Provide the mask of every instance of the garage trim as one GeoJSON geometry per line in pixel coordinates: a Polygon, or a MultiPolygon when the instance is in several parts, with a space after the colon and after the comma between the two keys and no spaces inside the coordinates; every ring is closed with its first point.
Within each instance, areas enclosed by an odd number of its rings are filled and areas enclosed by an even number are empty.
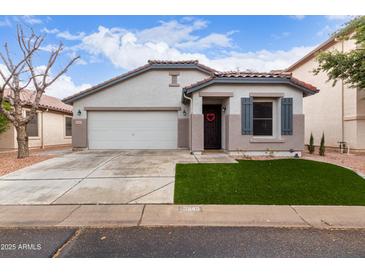
{"type": "Polygon", "coordinates": [[[181,109],[181,107],[85,107],[84,110],[87,111],[180,111],[181,109]]]}

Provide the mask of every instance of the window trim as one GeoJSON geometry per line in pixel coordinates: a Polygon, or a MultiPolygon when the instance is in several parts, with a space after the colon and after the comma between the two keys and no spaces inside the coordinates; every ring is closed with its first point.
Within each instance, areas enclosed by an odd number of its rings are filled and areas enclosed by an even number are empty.
{"type": "MultiPolygon", "coordinates": [[[[40,112],[38,111],[36,111],[37,121],[37,136],[29,136],[27,130],[26,128],[26,130],[28,139],[35,140],[39,140],[41,138],[40,133],[40,121],[39,116],[40,112]]],[[[29,112],[31,111],[27,109],[24,112],[26,118],[27,116],[27,112],[29,112]]]]}
{"type": "Polygon", "coordinates": [[[64,138],[67,139],[71,139],[72,137],[72,121],[73,117],[72,116],[64,115],[64,138]],[[66,124],[67,118],[70,118],[71,120],[71,135],[66,135],[67,130],[66,129],[66,124]]]}
{"type": "Polygon", "coordinates": [[[169,75],[171,79],[170,80],[169,87],[180,87],[180,85],[178,81],[178,76],[181,74],[178,72],[169,72],[169,75]],[[176,78],[176,82],[175,84],[173,80],[175,76],[176,78]]]}
{"type": "Polygon", "coordinates": [[[275,111],[276,107],[275,104],[275,100],[273,99],[255,99],[254,97],[252,104],[252,136],[255,138],[272,138],[276,136],[275,131],[276,131],[275,126],[275,118],[276,120],[275,111]],[[255,119],[254,114],[254,104],[257,103],[262,103],[271,103],[272,107],[272,117],[270,118],[257,118],[255,119]],[[270,120],[271,118],[272,126],[272,134],[270,135],[255,135],[254,132],[254,124],[255,120],[266,120],[270,120]]]}

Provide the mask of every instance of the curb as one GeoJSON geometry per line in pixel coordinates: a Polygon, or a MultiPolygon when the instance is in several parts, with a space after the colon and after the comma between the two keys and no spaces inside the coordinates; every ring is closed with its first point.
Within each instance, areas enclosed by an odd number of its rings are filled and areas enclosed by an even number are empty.
{"type": "Polygon", "coordinates": [[[365,206],[314,206],[266,205],[158,205],[148,204],[146,205],[28,205],[18,206],[14,205],[0,206],[0,228],[29,227],[120,227],[143,226],[147,227],[166,226],[218,226],[241,227],[275,227],[298,228],[343,229],[365,229],[365,206]]]}

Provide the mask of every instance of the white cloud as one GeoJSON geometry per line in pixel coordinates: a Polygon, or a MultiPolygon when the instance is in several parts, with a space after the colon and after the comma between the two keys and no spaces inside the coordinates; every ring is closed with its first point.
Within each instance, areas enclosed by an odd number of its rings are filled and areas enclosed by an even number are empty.
{"type": "Polygon", "coordinates": [[[239,70],[249,70],[265,72],[276,69],[284,69],[291,65],[313,49],[314,49],[314,46],[307,47],[301,46],[303,47],[294,47],[291,49],[286,51],[282,50],[273,51],[265,50],[265,49],[253,52],[230,52],[227,56],[215,59],[208,59],[204,62],[208,65],[219,70],[235,70],[239,67],[239,70]]]}
{"type": "Polygon", "coordinates": [[[170,22],[161,21],[159,26],[158,26],[140,31],[135,34],[140,42],[158,42],[162,41],[171,46],[177,43],[179,43],[196,40],[200,37],[192,35],[193,32],[207,27],[207,22],[203,20],[196,20],[192,19],[192,20],[185,23],[181,23],[175,20],[169,21],[170,22]]]}
{"type": "Polygon", "coordinates": [[[70,76],[66,75],[63,75],[55,81],[51,86],[47,88],[46,93],[48,95],[56,97],[61,99],[64,98],[91,87],[91,85],[89,84],[83,84],[79,85],[75,84],[70,76]]]}
{"type": "Polygon", "coordinates": [[[49,29],[45,27],[40,31],[48,34],[54,34],[58,37],[63,39],[72,41],[76,40],[80,40],[87,35],[83,32],[80,32],[76,34],[73,34],[68,31],[61,31],[58,29],[57,28],[49,29]]]}
{"type": "Polygon", "coordinates": [[[84,36],[85,38],[85,34],[84,32],[80,32],[76,34],[72,34],[68,31],[57,32],[57,37],[62,38],[66,40],[81,40],[84,36]]]}
{"type": "Polygon", "coordinates": [[[337,28],[332,27],[328,25],[325,26],[316,33],[317,36],[327,36],[334,32],[337,28]]]}
{"type": "MultiPolygon", "coordinates": [[[[5,65],[0,63],[0,70],[5,77],[8,77],[10,73],[6,66],[5,65]]],[[[2,77],[0,75],[0,83],[1,85],[4,84],[4,81],[2,77]]]]}
{"type": "Polygon", "coordinates": [[[338,21],[336,20],[344,21],[349,20],[355,16],[345,15],[328,15],[324,17],[327,17],[325,18],[329,20],[333,20],[338,21]]]}
{"type": "MultiPolygon", "coordinates": [[[[90,84],[82,84],[78,85],[73,81],[71,77],[66,74],[64,74],[54,82],[51,86],[47,88],[45,94],[56,97],[61,99],[88,88],[92,87],[91,86],[90,84]]],[[[9,75],[9,73],[5,65],[0,63],[0,69],[5,75],[9,75]]],[[[36,73],[40,73],[45,70],[45,66],[40,66],[36,67],[36,73]]],[[[0,76],[0,84],[4,83],[3,79],[0,76]]],[[[28,87],[29,89],[33,89],[33,87],[31,83],[28,87]]],[[[52,74],[51,72],[51,77],[49,78],[52,78],[52,74]]]]}
{"type": "Polygon", "coordinates": [[[12,25],[10,20],[8,19],[10,18],[5,17],[4,20],[0,20],[0,27],[10,27],[12,25]]]}
{"type": "MultiPolygon", "coordinates": [[[[91,85],[89,84],[83,84],[77,85],[68,74],[63,74],[50,86],[45,90],[45,94],[48,95],[56,97],[61,99],[69,96],[83,90],[91,87],[91,85]]],[[[45,70],[46,66],[42,65],[35,68],[36,73],[40,74],[45,70]]],[[[50,81],[54,76],[52,70],[51,70],[48,79],[47,77],[47,81],[50,81]]],[[[32,89],[32,85],[30,85],[29,88],[32,89]]]]}
{"type": "Polygon", "coordinates": [[[44,46],[39,47],[41,48],[39,49],[47,52],[51,52],[57,49],[59,46],[58,44],[48,44],[44,46]]]}
{"type": "Polygon", "coordinates": [[[99,27],[98,31],[85,37],[80,47],[90,54],[97,55],[102,55],[111,61],[117,68],[131,69],[144,64],[149,59],[177,59],[179,58],[190,59],[196,56],[195,55],[182,53],[178,50],[169,46],[166,42],[152,42],[148,41],[144,42],[140,42],[135,34],[130,32],[123,34],[104,27],[99,27]]]}
{"type": "Polygon", "coordinates": [[[46,28],[44,28],[40,31],[48,34],[55,34],[60,32],[57,28],[49,29],[45,27],[46,28]]]}
{"type": "Polygon", "coordinates": [[[200,39],[192,41],[184,42],[176,45],[178,49],[179,48],[184,49],[182,48],[193,50],[200,50],[215,47],[225,48],[232,47],[231,41],[232,41],[228,34],[225,34],[213,33],[200,39]]]}
{"type": "Polygon", "coordinates": [[[26,15],[24,16],[22,16],[22,20],[26,23],[32,25],[41,24],[43,23],[42,20],[34,16],[26,15]]]}
{"type": "MultiPolygon", "coordinates": [[[[92,55],[101,56],[106,58],[117,67],[129,70],[146,63],[148,59],[161,59],[176,60],[197,59],[202,63],[220,70],[233,70],[238,67],[242,70],[248,69],[260,71],[266,71],[274,69],[282,69],[292,64],[315,47],[295,47],[287,51],[277,51],[261,50],[253,52],[225,51],[223,56],[211,58],[204,54],[199,52],[191,53],[183,52],[181,48],[171,46],[162,39],[152,41],[140,40],[137,35],[131,32],[123,34],[104,27],[100,26],[97,32],[84,37],[82,44],[78,46],[92,55]]],[[[221,45],[228,46],[227,41],[221,45]]],[[[192,42],[200,41],[198,40],[192,42]]]]}
{"type": "Polygon", "coordinates": [[[303,15],[293,15],[291,16],[290,17],[290,18],[298,20],[302,20],[307,16],[303,15]]]}

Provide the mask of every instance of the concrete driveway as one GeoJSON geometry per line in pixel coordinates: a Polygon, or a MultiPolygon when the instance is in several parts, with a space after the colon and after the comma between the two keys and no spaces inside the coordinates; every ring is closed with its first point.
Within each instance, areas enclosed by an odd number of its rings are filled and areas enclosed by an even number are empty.
{"type": "Polygon", "coordinates": [[[176,163],[219,162],[236,162],[226,154],[214,154],[195,156],[184,150],[168,151],[141,151],[137,150],[123,151],[110,151],[91,150],[72,153],[48,160],[6,175],[0,178],[0,205],[29,204],[110,204],[147,203],[173,203],[175,168],[176,163]]]}

